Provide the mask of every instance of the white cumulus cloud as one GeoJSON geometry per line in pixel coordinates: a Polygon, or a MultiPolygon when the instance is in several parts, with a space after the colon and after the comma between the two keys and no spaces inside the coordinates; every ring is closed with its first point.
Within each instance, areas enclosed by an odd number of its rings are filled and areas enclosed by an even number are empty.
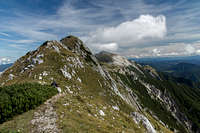
{"type": "Polygon", "coordinates": [[[189,44],[185,47],[185,49],[188,54],[192,54],[196,52],[195,48],[193,46],[189,44]]]}
{"type": "Polygon", "coordinates": [[[0,64],[7,64],[11,62],[11,59],[10,59],[6,57],[0,57],[0,64]]]}
{"type": "Polygon", "coordinates": [[[160,56],[179,56],[196,55],[200,55],[200,43],[198,40],[197,42],[185,43],[184,42],[170,43],[167,45],[162,44],[158,46],[153,46],[142,48],[135,48],[127,50],[125,54],[129,55],[129,57],[143,57],[160,56]]]}
{"type": "Polygon", "coordinates": [[[131,21],[127,21],[120,24],[114,27],[108,27],[99,29],[96,31],[91,33],[91,37],[88,39],[88,43],[90,43],[94,45],[97,44],[102,43],[102,44],[106,43],[110,43],[114,42],[122,46],[131,46],[135,45],[139,42],[143,42],[156,39],[162,39],[166,34],[167,33],[166,20],[165,16],[161,15],[156,17],[149,15],[142,15],[137,18],[131,21]]]}
{"type": "Polygon", "coordinates": [[[196,53],[199,54],[200,54],[200,50],[197,50],[196,53]]]}
{"type": "Polygon", "coordinates": [[[161,51],[156,48],[152,50],[153,54],[154,55],[159,56],[161,51]]]}
{"type": "Polygon", "coordinates": [[[118,44],[116,43],[110,43],[106,44],[99,44],[99,48],[100,50],[104,50],[107,51],[105,50],[112,51],[116,51],[118,48],[118,44]]]}

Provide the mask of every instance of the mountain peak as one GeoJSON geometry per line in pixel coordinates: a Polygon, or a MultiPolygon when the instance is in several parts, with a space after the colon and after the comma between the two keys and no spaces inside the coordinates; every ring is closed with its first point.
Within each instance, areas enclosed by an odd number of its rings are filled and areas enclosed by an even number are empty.
{"type": "Polygon", "coordinates": [[[111,63],[113,62],[112,56],[113,54],[106,51],[100,51],[102,52],[98,53],[95,55],[96,57],[100,62],[111,63]]]}
{"type": "Polygon", "coordinates": [[[68,36],[60,40],[61,43],[68,47],[68,49],[72,51],[72,52],[79,53],[83,53],[81,52],[92,54],[88,47],[86,47],[82,41],[77,37],[71,35],[69,36],[68,36]]]}
{"type": "Polygon", "coordinates": [[[102,51],[97,54],[105,55],[109,55],[112,56],[116,55],[116,54],[106,51],[102,51]]]}
{"type": "Polygon", "coordinates": [[[96,58],[101,62],[109,63],[121,66],[127,66],[131,65],[131,62],[129,61],[124,57],[117,54],[115,54],[105,51],[101,51],[100,53],[96,54],[96,58]]]}

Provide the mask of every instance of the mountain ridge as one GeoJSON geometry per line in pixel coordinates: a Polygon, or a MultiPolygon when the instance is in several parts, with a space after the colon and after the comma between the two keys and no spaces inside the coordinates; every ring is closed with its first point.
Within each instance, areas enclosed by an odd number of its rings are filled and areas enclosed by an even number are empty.
{"type": "MultiPolygon", "coordinates": [[[[22,132],[26,130],[37,132],[45,132],[49,131],[62,132],[120,132],[147,132],[151,133],[160,132],[170,132],[174,131],[185,132],[192,132],[192,126],[193,124],[181,110],[171,94],[162,78],[162,75],[158,75],[153,69],[146,68],[134,62],[129,61],[123,57],[118,55],[105,52],[99,54],[93,55],[89,48],[80,40],[76,37],[72,36],[62,38],[60,42],[56,41],[47,41],[36,50],[28,53],[19,59],[8,69],[0,76],[0,86],[6,86],[18,83],[35,82],[42,84],[50,84],[55,81],[59,86],[60,90],[60,94],[56,95],[55,102],[49,103],[50,100],[46,103],[32,112],[32,118],[28,122],[30,126],[24,127],[21,125],[18,126],[23,129],[22,132]],[[50,118],[51,114],[53,114],[54,118],[50,118]],[[49,122],[42,117],[45,116],[49,122]],[[102,59],[106,56],[107,59],[102,59]],[[83,120],[79,118],[85,118],[83,120]],[[44,126],[46,123],[48,126],[44,126]],[[51,124],[56,126],[50,126],[51,124]],[[42,124],[45,128],[42,128],[42,124]]],[[[5,127],[9,127],[9,124],[5,123],[5,127]]]]}

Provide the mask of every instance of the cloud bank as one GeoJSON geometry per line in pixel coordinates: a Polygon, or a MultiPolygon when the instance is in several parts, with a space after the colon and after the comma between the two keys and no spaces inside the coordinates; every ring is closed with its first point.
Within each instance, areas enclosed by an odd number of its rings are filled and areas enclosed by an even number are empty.
{"type": "MultiPolygon", "coordinates": [[[[112,51],[127,56],[140,56],[138,57],[147,56],[171,56],[200,54],[200,49],[197,42],[200,37],[200,28],[199,24],[200,18],[200,10],[199,12],[200,1],[191,2],[184,0],[155,2],[147,0],[126,0],[126,2],[119,0],[89,0],[85,1],[79,0],[67,0],[59,1],[57,6],[51,4],[53,0],[49,0],[48,8],[43,9],[40,5],[37,6],[37,10],[30,8],[26,11],[27,7],[23,9],[23,2],[19,0],[19,7],[1,9],[0,42],[0,57],[12,57],[12,61],[21,56],[30,50],[33,50],[47,40],[58,40],[63,37],[71,34],[79,37],[95,52],[103,50],[112,51]]],[[[46,1],[40,1],[46,6],[46,1]]],[[[32,1],[33,5],[36,3],[32,1]]]]}
{"type": "Polygon", "coordinates": [[[116,43],[110,43],[108,44],[99,44],[97,45],[98,47],[101,51],[117,51],[118,47],[118,44],[116,43]]]}
{"type": "Polygon", "coordinates": [[[11,62],[11,59],[10,59],[6,57],[0,57],[0,64],[7,64],[11,62]]]}
{"type": "MultiPolygon", "coordinates": [[[[161,15],[156,17],[149,15],[142,15],[137,18],[130,21],[123,22],[115,27],[111,27],[101,28],[94,32],[90,33],[90,36],[87,41],[90,45],[93,45],[93,47],[101,50],[103,46],[104,47],[109,47],[112,48],[110,44],[115,44],[115,46],[118,44],[120,46],[133,46],[138,44],[142,42],[147,42],[151,40],[155,40],[164,38],[167,32],[166,21],[166,20],[165,16],[161,15]],[[105,43],[109,43],[107,45],[105,43]]],[[[113,46],[114,50],[116,51],[116,47],[113,46]]]]}
{"type": "Polygon", "coordinates": [[[191,45],[190,44],[186,46],[185,49],[188,54],[192,54],[196,52],[195,48],[191,45]]]}
{"type": "Polygon", "coordinates": [[[200,43],[198,40],[197,42],[191,43],[190,44],[186,43],[171,43],[168,45],[153,46],[140,49],[141,48],[133,48],[126,51],[126,53],[128,56],[129,57],[134,57],[136,58],[143,57],[156,56],[154,57],[161,56],[177,56],[194,55],[200,55],[200,43]]]}

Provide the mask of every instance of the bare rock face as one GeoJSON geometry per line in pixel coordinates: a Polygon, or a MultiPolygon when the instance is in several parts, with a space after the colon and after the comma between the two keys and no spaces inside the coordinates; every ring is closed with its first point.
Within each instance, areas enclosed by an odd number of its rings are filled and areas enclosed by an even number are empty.
{"type": "Polygon", "coordinates": [[[97,59],[101,62],[103,62],[116,65],[119,66],[127,66],[131,65],[131,61],[130,63],[126,58],[119,55],[110,53],[105,51],[103,51],[95,55],[97,59]]]}
{"type": "Polygon", "coordinates": [[[159,79],[160,79],[159,75],[156,71],[155,69],[148,65],[146,65],[143,67],[145,71],[147,71],[152,75],[150,76],[157,77],[159,79]]]}
{"type": "Polygon", "coordinates": [[[132,64],[125,58],[121,56],[117,55],[115,56],[113,56],[113,64],[120,66],[128,66],[132,64]]]}
{"type": "Polygon", "coordinates": [[[141,122],[142,124],[146,129],[147,131],[147,133],[156,133],[156,131],[148,119],[143,115],[137,112],[132,112],[131,115],[132,116],[134,121],[135,121],[135,123],[139,125],[141,122]]]}
{"type": "Polygon", "coordinates": [[[192,124],[188,119],[181,111],[174,100],[173,99],[170,95],[166,90],[163,92],[158,89],[153,85],[148,84],[143,82],[144,81],[140,81],[142,85],[143,84],[147,89],[147,91],[151,97],[158,100],[165,106],[168,111],[170,111],[173,116],[178,122],[182,124],[189,130],[191,130],[192,126],[192,124]]]}

